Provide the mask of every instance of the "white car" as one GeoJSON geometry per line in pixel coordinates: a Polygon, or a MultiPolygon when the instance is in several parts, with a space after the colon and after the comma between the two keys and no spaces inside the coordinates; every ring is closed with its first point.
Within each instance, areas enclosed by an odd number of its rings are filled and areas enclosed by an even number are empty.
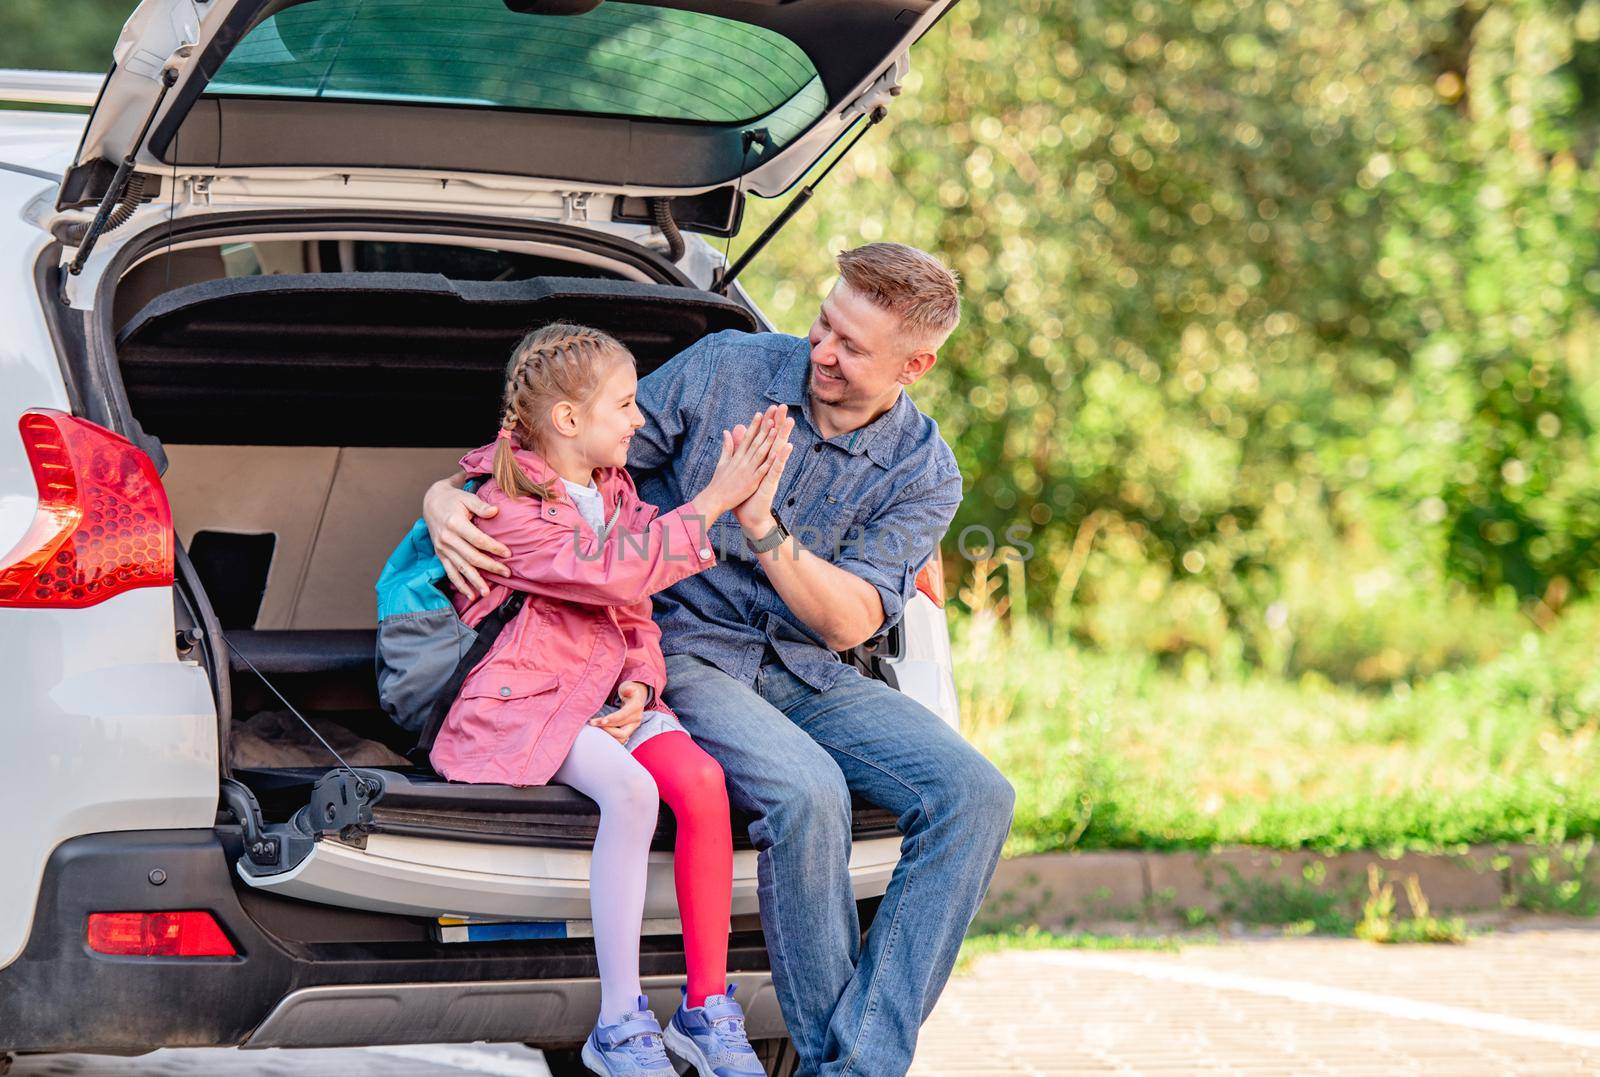
{"type": "MultiPolygon", "coordinates": [[[[375,703],[373,581],[418,511],[423,491],[495,422],[504,359],[526,328],[560,318],[604,327],[631,347],[645,372],[709,331],[769,327],[706,238],[736,231],[746,194],[781,195],[846,134],[881,116],[907,72],[907,51],[954,0],[675,0],[653,5],[592,0],[145,0],[122,30],[108,77],[0,71],[0,99],[92,103],[92,115],[0,111],[0,406],[18,435],[0,437],[0,737],[0,1052],[136,1052],[171,1046],[305,1047],[493,1040],[542,1046],[555,1072],[577,1072],[576,1051],[597,1013],[598,982],[586,916],[594,805],[567,789],[450,785],[403,760],[406,738],[375,703]],[[301,729],[291,703],[379,792],[354,800],[349,773],[301,729]]],[[[895,632],[847,656],[954,723],[957,715],[936,561],[895,632]]],[[[758,919],[754,853],[737,822],[731,968],[758,1047],[775,1073],[792,1066],[758,919]]],[[[668,841],[658,841],[651,863],[643,973],[657,1013],[673,1010],[683,969],[668,841]]],[[[894,818],[860,804],[850,871],[866,924],[899,854],[894,818]]]]}

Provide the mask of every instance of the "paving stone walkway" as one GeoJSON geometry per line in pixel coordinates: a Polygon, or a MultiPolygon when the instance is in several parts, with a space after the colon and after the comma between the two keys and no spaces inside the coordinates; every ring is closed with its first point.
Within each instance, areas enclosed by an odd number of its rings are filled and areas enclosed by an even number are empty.
{"type": "Polygon", "coordinates": [[[913,1075],[1162,1074],[1515,1074],[1600,1074],[1600,926],[1544,923],[1474,939],[1464,946],[1383,946],[1342,939],[1256,939],[1187,947],[1176,953],[1140,951],[1015,951],[981,958],[949,987],[924,1032],[913,1075]]]}

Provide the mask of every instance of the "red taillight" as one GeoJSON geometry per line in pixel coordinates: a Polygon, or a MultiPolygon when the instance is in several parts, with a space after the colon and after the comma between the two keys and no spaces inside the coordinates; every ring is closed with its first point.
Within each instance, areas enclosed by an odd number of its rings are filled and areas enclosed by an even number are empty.
{"type": "Polygon", "coordinates": [[[87,944],[92,951],[109,955],[199,957],[236,956],[236,950],[211,914],[205,911],[166,911],[162,912],[133,912],[91,913],[88,919],[87,944]]]}
{"type": "Polygon", "coordinates": [[[942,609],[945,605],[944,580],[941,555],[936,549],[933,555],[918,574],[915,581],[917,589],[942,609]]]}
{"type": "Polygon", "coordinates": [[[130,588],[173,584],[174,541],[170,508],[152,460],[125,438],[95,424],[53,409],[24,412],[18,427],[35,476],[39,500],[34,522],[15,548],[0,563],[0,606],[77,608],[92,605],[130,588]]]}

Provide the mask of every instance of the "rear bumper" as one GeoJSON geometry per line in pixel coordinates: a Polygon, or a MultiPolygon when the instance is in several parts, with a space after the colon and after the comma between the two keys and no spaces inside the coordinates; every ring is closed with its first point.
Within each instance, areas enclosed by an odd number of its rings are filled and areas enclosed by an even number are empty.
{"type": "MultiPolygon", "coordinates": [[[[241,869],[242,880],[255,888],[288,898],[398,915],[428,917],[447,915],[493,919],[584,920],[589,916],[590,851],[585,851],[400,837],[379,833],[367,836],[362,848],[323,839],[297,867],[277,875],[254,876],[241,869]]],[[[899,838],[875,838],[853,843],[849,871],[856,896],[882,896],[900,856],[899,838]]],[[[649,857],[644,917],[648,920],[671,920],[679,917],[671,852],[652,852],[649,857]]],[[[731,912],[736,918],[759,913],[756,851],[744,850],[734,853],[731,912]]]]}
{"type": "MultiPolygon", "coordinates": [[[[246,1048],[351,1046],[351,1029],[359,1029],[361,1044],[394,1044],[448,1042],[532,1042],[549,1046],[578,1044],[590,1033],[600,1008],[600,985],[596,978],[538,981],[496,981],[438,984],[341,985],[303,988],[285,997],[242,1045],[246,1048]]],[[[768,972],[731,974],[746,1015],[747,1033],[754,1039],[787,1034],[768,972]]],[[[653,976],[640,980],[654,1012],[664,1021],[679,1006],[681,976],[653,976]]]]}
{"type": "MultiPolygon", "coordinates": [[[[592,1025],[598,987],[592,942],[583,938],[447,945],[431,941],[427,919],[314,906],[241,891],[232,875],[240,844],[236,829],[135,831],[83,836],[60,844],[46,865],[32,931],[20,958],[0,970],[0,1049],[19,1051],[136,1051],[179,1046],[321,1046],[498,1040],[554,1046],[578,1043],[592,1025]],[[239,952],[232,958],[126,958],[93,954],[84,941],[89,912],[203,909],[212,912],[239,952]],[[165,872],[164,884],[152,885],[151,872],[165,872]]],[[[732,935],[728,968],[748,1008],[751,1036],[783,1036],[762,935],[753,930],[732,935]]],[[[640,966],[656,1005],[670,1009],[684,971],[680,937],[646,937],[640,966]]]]}

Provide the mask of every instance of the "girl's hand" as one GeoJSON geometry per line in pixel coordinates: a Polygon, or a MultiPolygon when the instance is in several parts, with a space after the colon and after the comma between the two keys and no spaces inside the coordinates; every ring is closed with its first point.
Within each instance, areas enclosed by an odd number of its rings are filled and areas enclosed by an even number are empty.
{"type": "Polygon", "coordinates": [[[786,463],[793,450],[789,437],[796,420],[787,417],[785,408],[777,432],[777,439],[772,448],[767,471],[751,496],[733,509],[736,518],[745,534],[752,539],[758,539],[770,532],[775,524],[772,514],[772,507],[786,463]]]}
{"type": "Polygon", "coordinates": [[[626,681],[619,686],[617,693],[623,704],[616,712],[590,719],[589,724],[599,727],[622,743],[626,743],[642,722],[644,707],[649,697],[649,687],[642,682],[626,681]]]}
{"type": "Polygon", "coordinates": [[[742,423],[731,431],[724,430],[722,450],[714,474],[706,486],[691,502],[695,513],[708,524],[751,497],[773,462],[773,450],[778,442],[779,426],[787,415],[787,406],[776,406],[754,416],[748,430],[742,423]]]}

